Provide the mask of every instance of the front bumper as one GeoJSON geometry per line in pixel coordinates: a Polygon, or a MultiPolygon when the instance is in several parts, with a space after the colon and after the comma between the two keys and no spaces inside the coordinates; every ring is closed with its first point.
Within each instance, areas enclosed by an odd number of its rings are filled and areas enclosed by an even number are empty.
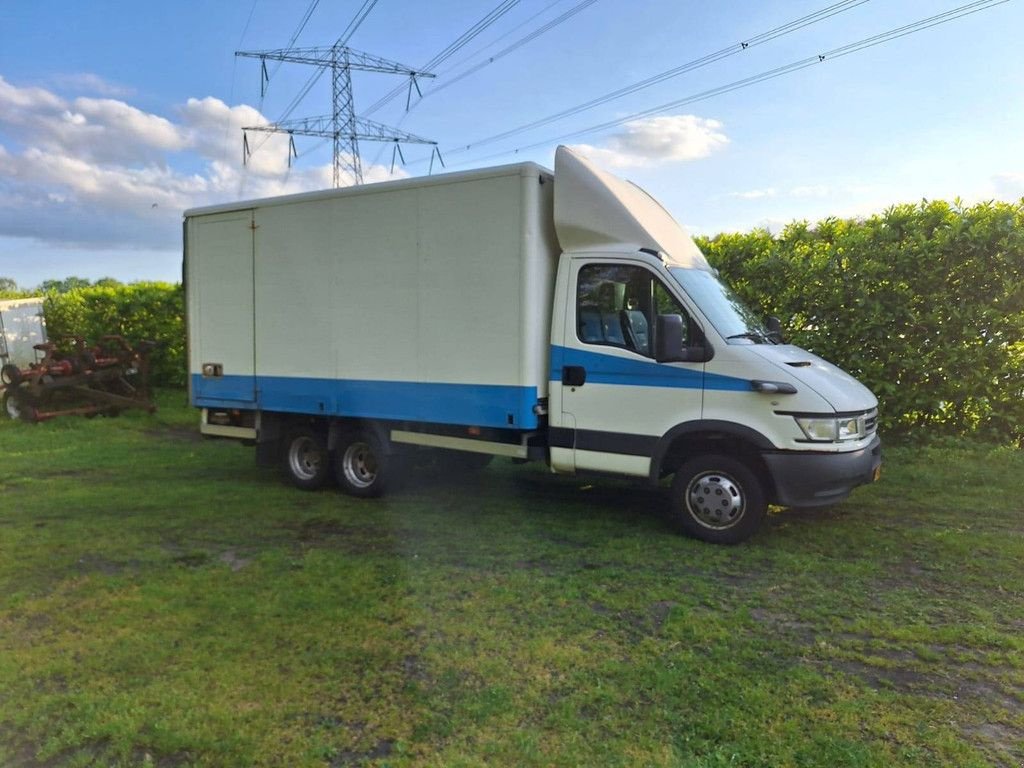
{"type": "Polygon", "coordinates": [[[877,479],[881,461],[881,444],[877,435],[868,446],[859,450],[845,453],[767,452],[762,454],[773,481],[774,493],[770,501],[781,506],[800,507],[822,506],[839,502],[846,498],[855,487],[872,482],[877,479]]]}

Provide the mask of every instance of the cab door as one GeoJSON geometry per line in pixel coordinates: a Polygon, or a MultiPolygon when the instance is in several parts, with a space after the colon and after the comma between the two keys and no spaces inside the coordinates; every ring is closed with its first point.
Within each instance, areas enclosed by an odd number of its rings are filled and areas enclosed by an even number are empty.
{"type": "Polygon", "coordinates": [[[659,438],[677,424],[702,417],[704,363],[657,363],[653,357],[658,314],[681,314],[685,328],[694,328],[680,301],[652,269],[643,263],[579,258],[571,263],[562,346],[553,353],[552,385],[560,385],[560,429],[555,431],[556,443],[571,449],[576,470],[593,470],[647,477],[651,458],[659,438]]]}

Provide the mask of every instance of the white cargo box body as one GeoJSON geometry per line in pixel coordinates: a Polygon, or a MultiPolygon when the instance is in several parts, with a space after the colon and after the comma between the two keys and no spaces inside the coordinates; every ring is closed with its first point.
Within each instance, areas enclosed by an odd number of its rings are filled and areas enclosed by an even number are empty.
{"type": "Polygon", "coordinates": [[[43,314],[43,298],[37,297],[0,301],[0,365],[11,364],[24,368],[36,361],[38,357],[34,345],[46,342],[46,332],[43,314]]]}
{"type": "Polygon", "coordinates": [[[551,173],[533,164],[520,165],[198,209],[186,212],[185,278],[188,310],[191,399],[195,406],[481,426],[522,430],[538,426],[537,406],[548,394],[549,334],[554,272],[559,251],[552,223],[553,189],[551,173]]]}

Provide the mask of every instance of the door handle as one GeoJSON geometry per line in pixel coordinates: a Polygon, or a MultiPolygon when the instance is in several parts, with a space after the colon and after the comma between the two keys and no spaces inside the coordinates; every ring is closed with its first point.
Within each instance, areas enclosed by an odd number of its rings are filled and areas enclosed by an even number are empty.
{"type": "Polygon", "coordinates": [[[583,386],[586,380],[586,371],[584,367],[580,366],[564,366],[562,370],[562,384],[566,386],[576,387],[583,386]]]}

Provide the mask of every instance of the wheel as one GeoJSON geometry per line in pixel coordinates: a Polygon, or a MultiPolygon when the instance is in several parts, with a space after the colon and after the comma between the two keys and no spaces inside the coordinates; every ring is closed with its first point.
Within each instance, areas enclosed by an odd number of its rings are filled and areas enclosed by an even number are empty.
{"type": "Polygon", "coordinates": [[[4,364],[0,370],[0,381],[5,385],[13,387],[18,385],[23,378],[20,370],[16,365],[10,364],[4,364]]]}
{"type": "Polygon", "coordinates": [[[283,441],[282,448],[281,468],[286,479],[298,488],[306,490],[315,490],[323,487],[331,479],[331,467],[330,456],[323,436],[311,428],[298,428],[289,432],[283,441]]]}
{"type": "Polygon", "coordinates": [[[14,391],[9,389],[3,392],[2,401],[2,410],[6,417],[12,420],[18,420],[21,416],[21,408],[14,391]]]}
{"type": "Polygon", "coordinates": [[[671,491],[673,516],[683,532],[695,538],[712,543],[734,544],[744,541],[756,532],[767,512],[765,492],[759,479],[745,464],[732,458],[719,455],[707,455],[688,460],[675,474],[671,491]]]}
{"type": "Polygon", "coordinates": [[[379,496],[384,492],[392,467],[379,442],[373,435],[362,431],[355,431],[343,434],[335,452],[335,476],[339,485],[345,492],[355,496],[367,498],[379,496]]]}
{"type": "Polygon", "coordinates": [[[26,402],[19,394],[17,390],[12,389],[8,389],[4,391],[2,398],[2,410],[9,419],[16,420],[20,420],[32,423],[37,420],[37,410],[30,402],[26,402]]]}

